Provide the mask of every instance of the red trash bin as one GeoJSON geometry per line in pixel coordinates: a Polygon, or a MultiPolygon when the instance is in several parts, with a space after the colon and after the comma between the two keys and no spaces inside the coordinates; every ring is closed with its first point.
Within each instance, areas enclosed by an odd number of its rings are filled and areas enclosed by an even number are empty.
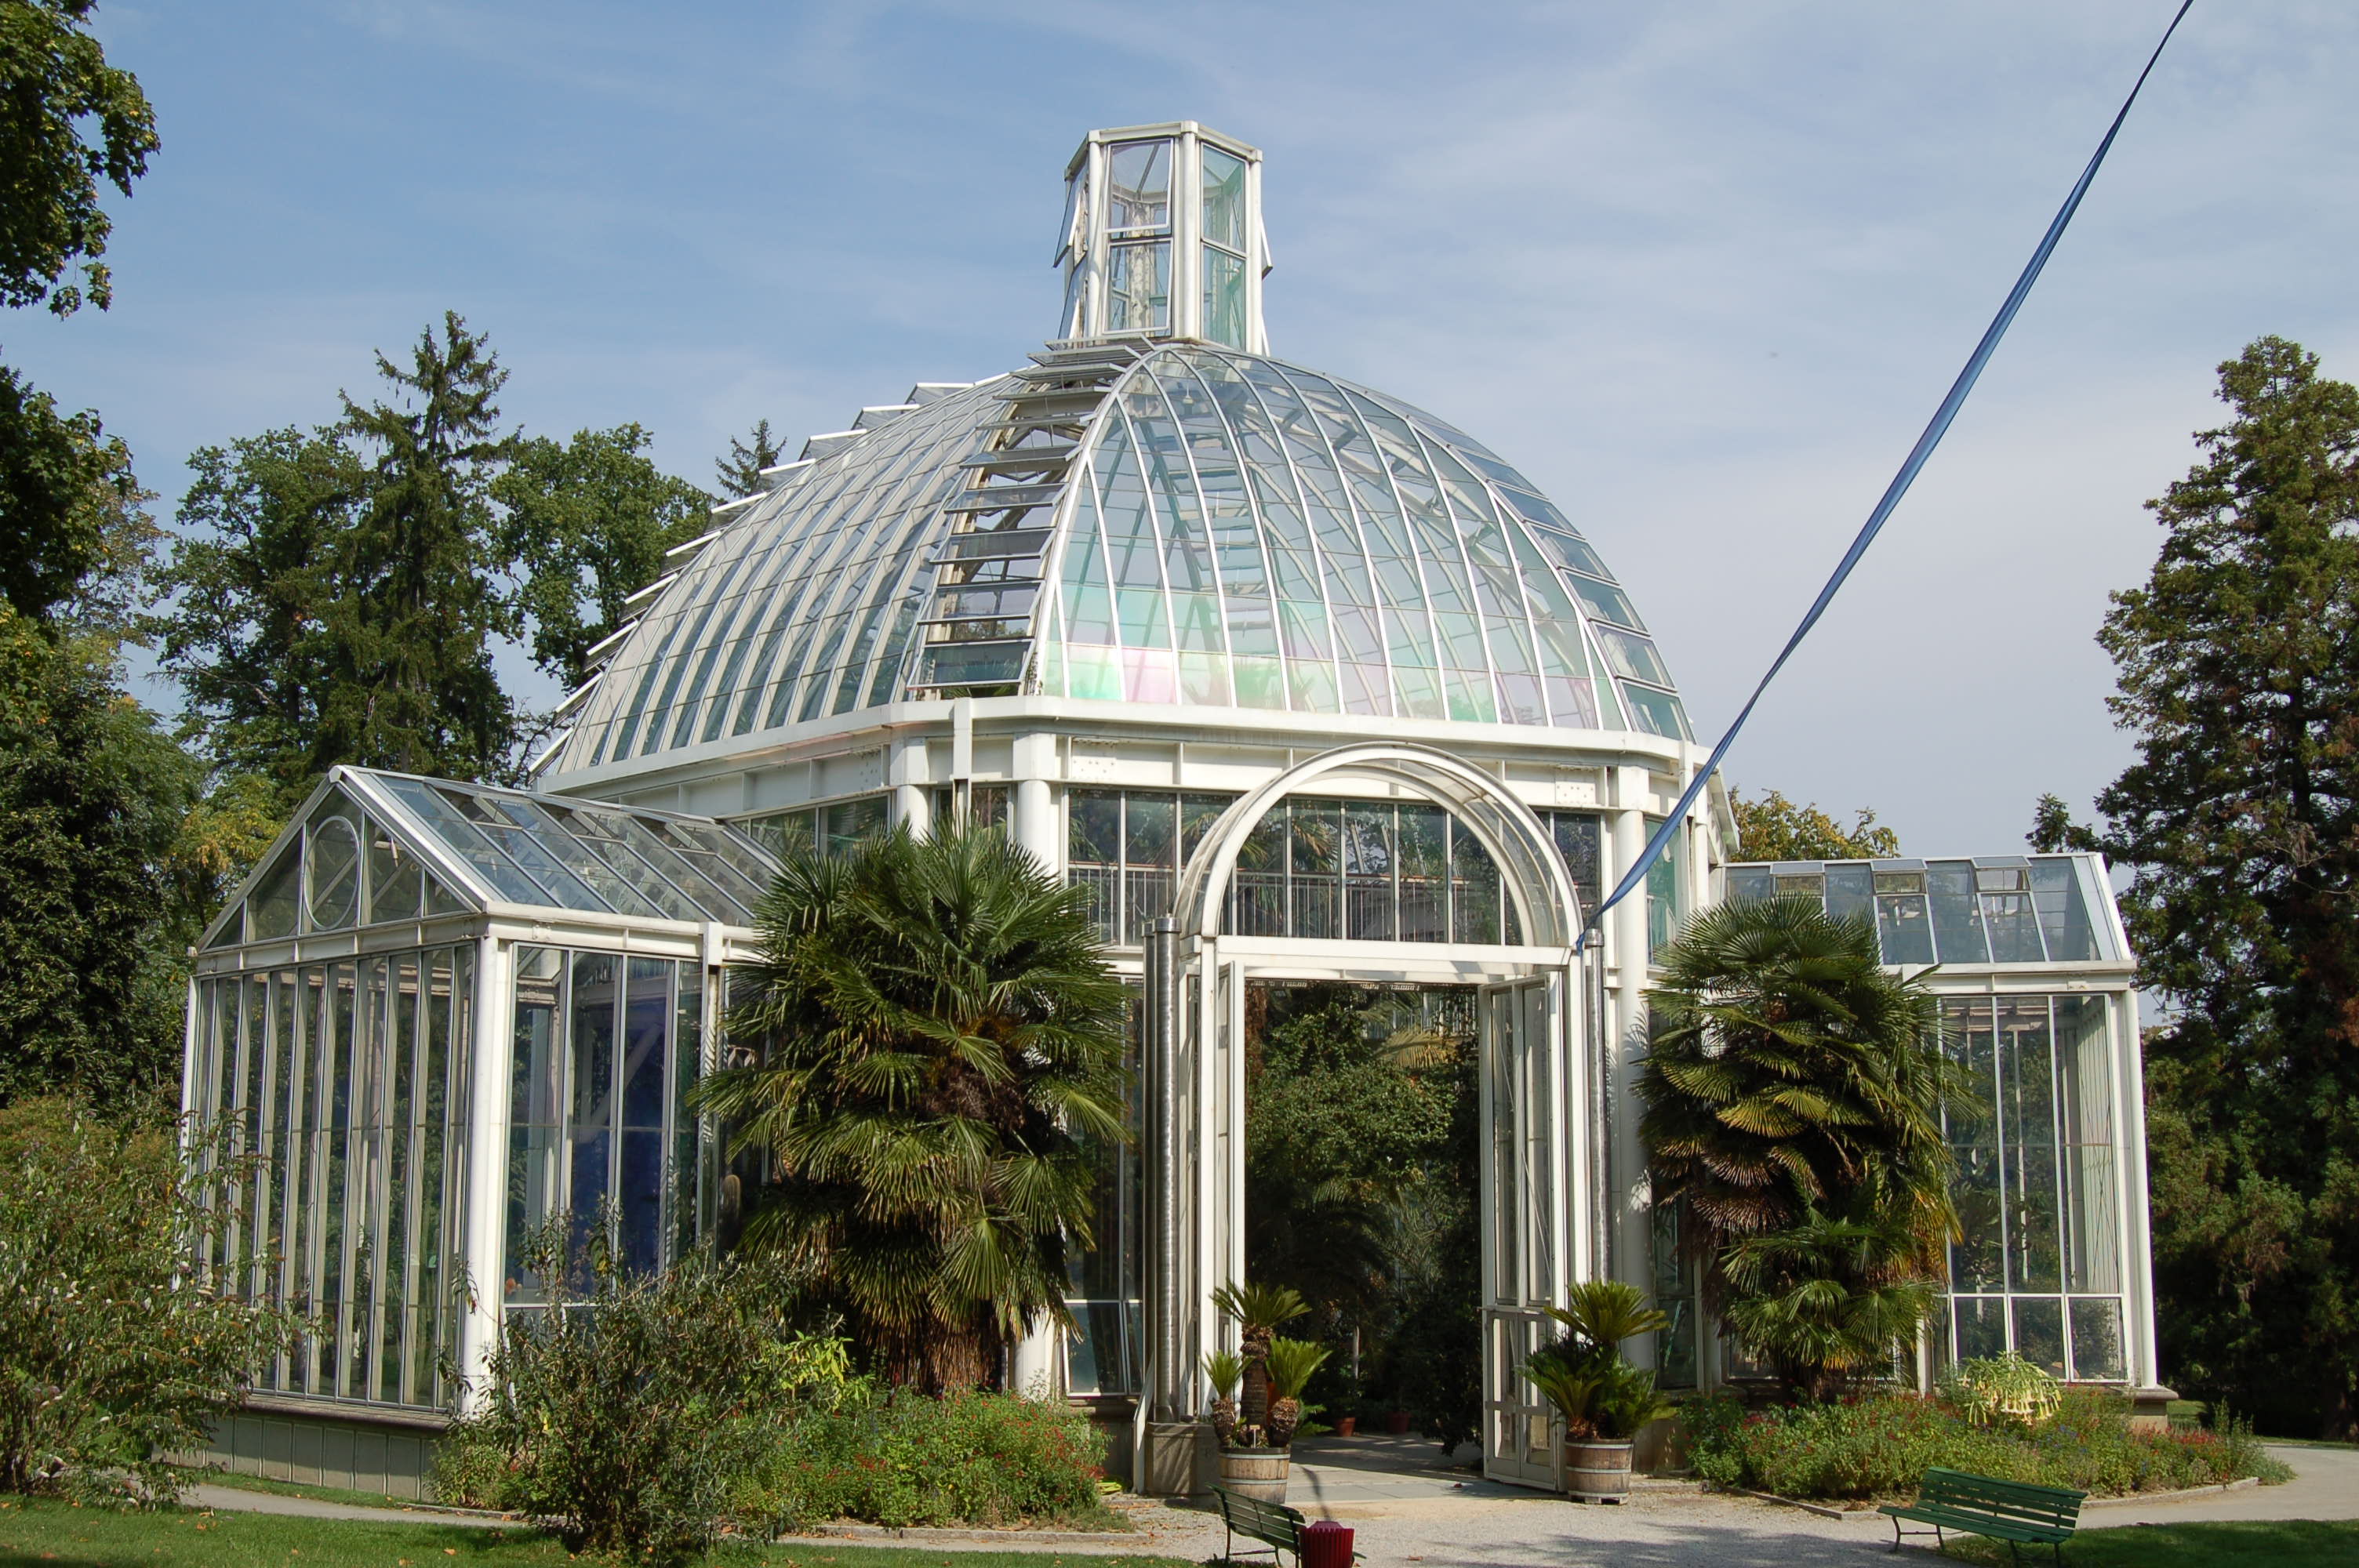
{"type": "Polygon", "coordinates": [[[1353,1531],[1350,1527],[1332,1520],[1317,1520],[1304,1526],[1300,1533],[1299,1568],[1352,1568],[1353,1531]]]}

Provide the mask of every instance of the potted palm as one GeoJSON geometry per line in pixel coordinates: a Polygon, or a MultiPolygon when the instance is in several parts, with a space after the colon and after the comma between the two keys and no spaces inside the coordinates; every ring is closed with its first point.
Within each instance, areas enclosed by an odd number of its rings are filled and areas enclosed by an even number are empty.
{"type": "Polygon", "coordinates": [[[1306,1302],[1293,1289],[1265,1285],[1240,1286],[1232,1282],[1213,1293],[1214,1306],[1238,1325],[1241,1350],[1207,1356],[1203,1370],[1216,1395],[1206,1414],[1220,1439],[1220,1485],[1243,1495],[1272,1502],[1284,1502],[1289,1467],[1288,1443],[1300,1418],[1299,1391],[1319,1361],[1300,1369],[1296,1353],[1289,1349],[1272,1363],[1277,1346],[1298,1343],[1276,1339],[1276,1327],[1309,1311],[1306,1302]],[[1274,1373],[1284,1373],[1289,1381],[1277,1400],[1272,1400],[1274,1373]]]}
{"type": "Polygon", "coordinates": [[[1619,1281],[1591,1281],[1572,1285],[1566,1307],[1549,1313],[1569,1330],[1561,1339],[1528,1357],[1523,1371],[1555,1410],[1564,1427],[1564,1474],[1567,1492],[1584,1500],[1620,1501],[1629,1491],[1634,1440],[1647,1423],[1672,1413],[1672,1407],[1657,1393],[1654,1372],[1631,1366],[1619,1348],[1625,1339],[1664,1327],[1666,1314],[1647,1306],[1638,1289],[1619,1281]]]}

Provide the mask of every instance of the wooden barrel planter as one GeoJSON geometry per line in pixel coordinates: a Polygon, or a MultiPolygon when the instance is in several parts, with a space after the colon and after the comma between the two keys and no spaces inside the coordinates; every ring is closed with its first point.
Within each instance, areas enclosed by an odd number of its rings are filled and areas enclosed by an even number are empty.
{"type": "Polygon", "coordinates": [[[1568,1438],[1564,1447],[1565,1490],[1573,1497],[1583,1500],[1622,1502],[1630,1491],[1633,1442],[1568,1438]]]}
{"type": "Polygon", "coordinates": [[[1290,1455],[1287,1451],[1264,1449],[1223,1449],[1220,1455],[1221,1486],[1246,1497],[1278,1505],[1284,1503],[1288,1485],[1290,1455]]]}

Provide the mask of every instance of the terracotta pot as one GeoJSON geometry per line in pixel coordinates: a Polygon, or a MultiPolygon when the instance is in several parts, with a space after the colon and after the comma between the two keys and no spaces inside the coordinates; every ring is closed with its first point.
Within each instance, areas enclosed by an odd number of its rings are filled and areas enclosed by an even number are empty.
{"type": "Polygon", "coordinates": [[[1571,1496],[1585,1500],[1621,1502],[1629,1494],[1634,1444],[1629,1440],[1614,1441],[1567,1438],[1564,1447],[1565,1490],[1571,1496]]]}
{"type": "Polygon", "coordinates": [[[1350,1437],[1355,1435],[1357,1416],[1344,1416],[1337,1418],[1334,1426],[1334,1434],[1339,1437],[1350,1437]]]}
{"type": "Polygon", "coordinates": [[[1265,1449],[1223,1449],[1220,1455],[1221,1486],[1246,1497],[1281,1505],[1285,1500],[1291,1458],[1287,1451],[1265,1449]]]}
{"type": "Polygon", "coordinates": [[[1386,1433],[1391,1435],[1405,1435],[1410,1432],[1411,1417],[1410,1411],[1396,1411],[1387,1413],[1385,1419],[1386,1433]]]}

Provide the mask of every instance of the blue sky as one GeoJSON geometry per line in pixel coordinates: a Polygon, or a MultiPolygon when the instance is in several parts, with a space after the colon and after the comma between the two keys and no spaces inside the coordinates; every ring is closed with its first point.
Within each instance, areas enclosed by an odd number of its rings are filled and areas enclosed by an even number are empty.
{"type": "MultiPolygon", "coordinates": [[[[315,424],[447,307],[490,334],[510,370],[507,418],[542,434],[639,420],[669,469],[709,484],[712,455],[760,416],[799,438],[926,380],[972,380],[1016,363],[1054,322],[1050,252],[1064,159],[1090,126],[1195,117],[1265,148],[1275,351],[1412,400],[1475,433],[1540,481],[1596,542],[1657,632],[1701,730],[1724,724],[1914,439],[2169,16],[2169,0],[1972,4],[1403,5],[824,4],[116,3],[97,29],[157,103],[165,148],[117,218],[114,310],[0,320],[6,360],[127,438],[168,512],[192,449],[286,423],[315,424]]],[[[2112,672],[2092,639],[2111,591],[2144,577],[2158,534],[2140,505],[2188,466],[2190,430],[2218,422],[2212,367],[2263,331],[2295,337],[2356,378],[2359,6],[2198,1],[2058,256],[1943,449],[1731,759],[1737,785],[1879,810],[1913,853],[2013,849],[2043,789],[2084,805],[2128,754],[2104,708],[2112,672]]]]}

